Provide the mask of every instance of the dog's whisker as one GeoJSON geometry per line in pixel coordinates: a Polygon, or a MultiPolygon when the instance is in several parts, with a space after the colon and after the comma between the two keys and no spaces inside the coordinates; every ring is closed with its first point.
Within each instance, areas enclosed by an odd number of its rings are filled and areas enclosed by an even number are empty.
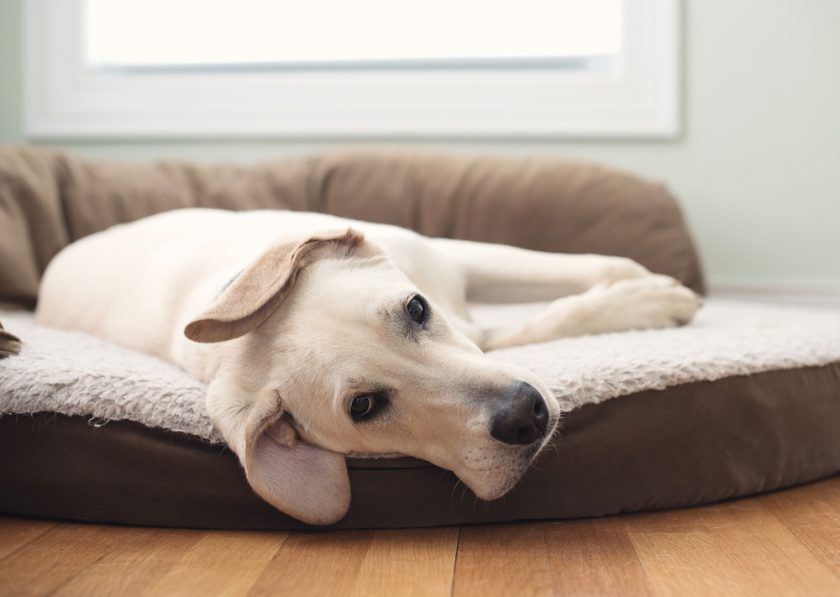
{"type": "Polygon", "coordinates": [[[528,466],[528,470],[529,470],[533,469],[538,471],[541,472],[544,470],[538,466],[533,462],[528,466]]]}
{"type": "Polygon", "coordinates": [[[456,492],[459,487],[462,483],[460,479],[456,478],[456,481],[452,488],[451,494],[450,497],[450,503],[453,504],[455,503],[455,498],[456,492]]]}
{"type": "MultiPolygon", "coordinates": [[[[464,500],[465,500],[468,489],[465,484],[464,484],[462,488],[461,496],[461,500],[460,502],[463,507],[464,500]]],[[[475,497],[473,498],[477,500],[477,497],[473,496],[475,497]]]]}

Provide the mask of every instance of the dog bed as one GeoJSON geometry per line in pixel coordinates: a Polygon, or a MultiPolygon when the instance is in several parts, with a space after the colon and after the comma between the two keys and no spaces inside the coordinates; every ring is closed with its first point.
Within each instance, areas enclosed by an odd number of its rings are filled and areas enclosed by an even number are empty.
{"type": "MultiPolygon", "coordinates": [[[[335,526],[345,528],[420,526],[514,520],[572,518],[696,504],[797,484],[836,473],[840,468],[840,313],[709,300],[692,326],[661,331],[643,331],[585,337],[492,352],[493,359],[527,366],[540,375],[559,398],[566,414],[554,447],[545,452],[512,493],[495,502],[478,502],[451,474],[412,458],[349,459],[353,499],[349,514],[335,526]]],[[[228,528],[296,528],[306,526],[272,509],[251,492],[234,456],[224,448],[203,407],[204,387],[172,365],[82,334],[37,327],[28,313],[2,313],[7,328],[24,340],[22,354],[0,361],[0,426],[2,512],[138,524],[228,528]]],[[[478,308],[479,318],[518,320],[540,306],[478,308]]]]}
{"type": "MultiPolygon", "coordinates": [[[[450,473],[415,459],[349,459],[353,506],[337,528],[404,527],[507,520],[573,518],[704,503],[809,481],[840,471],[840,316],[834,313],[723,302],[712,298],[689,328],[571,339],[491,353],[494,358],[529,366],[557,392],[566,414],[554,448],[546,450],[513,491],[496,502],[478,502],[450,473]]],[[[315,211],[403,226],[430,235],[509,244],[537,250],[624,255],[702,292],[703,279],[698,258],[676,202],[662,185],[611,169],[578,161],[362,152],[338,152],[253,166],[92,162],[45,148],[0,147],[0,302],[32,308],[41,275],[54,254],[70,242],[103,228],[169,209],[194,206],[240,209],[274,208],[315,211]]],[[[0,512],[150,525],[214,528],[300,528],[305,526],[270,507],[251,491],[235,458],[220,442],[203,409],[203,386],[166,363],[79,334],[45,329],[34,324],[30,312],[5,311],[0,319],[7,329],[1,336],[0,392],[0,512]]],[[[531,307],[480,308],[481,317],[517,319],[531,307]]]]}

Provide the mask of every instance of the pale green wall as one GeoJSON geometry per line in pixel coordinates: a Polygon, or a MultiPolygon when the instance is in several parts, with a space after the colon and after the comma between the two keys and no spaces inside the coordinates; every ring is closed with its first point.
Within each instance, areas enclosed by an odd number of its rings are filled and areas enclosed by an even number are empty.
{"type": "MultiPolygon", "coordinates": [[[[840,28],[840,3],[836,0],[688,0],[685,4],[684,133],[678,141],[622,142],[443,141],[388,143],[395,146],[451,151],[520,154],[554,154],[592,158],[665,180],[682,202],[714,282],[800,282],[804,284],[835,283],[840,288],[840,28]]],[[[275,156],[320,150],[336,143],[297,141],[149,143],[145,142],[69,143],[64,146],[89,156],[128,159],[175,157],[200,160],[235,160],[247,162],[275,156]]],[[[19,0],[0,0],[0,140],[21,141],[19,0]]]]}
{"type": "Polygon", "coordinates": [[[21,84],[22,75],[21,68],[21,29],[19,25],[21,18],[21,0],[0,0],[0,143],[12,140],[16,141],[20,139],[22,135],[21,115],[22,111],[21,84]]]}

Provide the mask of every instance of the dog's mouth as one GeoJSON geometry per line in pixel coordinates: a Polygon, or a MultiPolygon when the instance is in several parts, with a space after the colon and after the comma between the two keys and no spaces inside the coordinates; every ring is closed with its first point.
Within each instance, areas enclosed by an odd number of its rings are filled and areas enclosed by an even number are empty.
{"type": "Polygon", "coordinates": [[[541,453],[554,441],[554,436],[558,431],[560,415],[553,412],[543,438],[529,445],[517,448],[486,450],[472,450],[465,455],[465,464],[470,469],[458,477],[481,499],[487,501],[499,499],[513,489],[523,478],[541,453]]]}

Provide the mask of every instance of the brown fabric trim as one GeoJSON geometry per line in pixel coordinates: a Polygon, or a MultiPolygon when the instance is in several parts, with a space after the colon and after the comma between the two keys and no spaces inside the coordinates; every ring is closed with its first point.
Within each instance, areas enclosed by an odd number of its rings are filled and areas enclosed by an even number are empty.
{"type": "MultiPolygon", "coordinates": [[[[460,486],[452,474],[416,460],[349,460],[353,499],[350,513],[334,528],[388,528],[534,519],[577,518],[702,504],[798,484],[837,474],[840,464],[840,362],[821,367],[782,370],[683,385],[660,391],[650,391],[580,408],[567,416],[556,450],[547,450],[512,493],[495,502],[480,502],[460,486]]],[[[292,529],[306,526],[277,512],[252,493],[232,453],[194,438],[119,421],[95,428],[82,418],[43,413],[35,416],[0,416],[0,511],[28,515],[160,526],[255,529],[292,529]]]]}

